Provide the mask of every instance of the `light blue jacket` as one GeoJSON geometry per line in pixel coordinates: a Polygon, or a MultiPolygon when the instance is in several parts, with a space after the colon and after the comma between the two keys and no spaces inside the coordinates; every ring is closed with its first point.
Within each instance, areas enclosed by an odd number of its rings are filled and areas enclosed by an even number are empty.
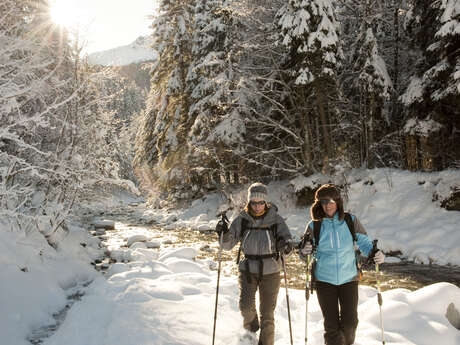
{"type": "MultiPolygon", "coordinates": [[[[356,264],[356,259],[353,239],[345,220],[339,221],[337,212],[333,218],[323,218],[322,221],[319,242],[316,247],[316,252],[315,256],[316,262],[316,269],[315,276],[318,281],[326,282],[335,285],[341,285],[357,279],[358,275],[356,264]]],[[[357,244],[361,252],[364,256],[368,256],[374,245],[367,235],[363,227],[356,217],[352,215],[354,223],[357,240],[357,244]]],[[[307,226],[306,232],[310,231],[313,236],[313,222],[310,222],[307,226]]]]}

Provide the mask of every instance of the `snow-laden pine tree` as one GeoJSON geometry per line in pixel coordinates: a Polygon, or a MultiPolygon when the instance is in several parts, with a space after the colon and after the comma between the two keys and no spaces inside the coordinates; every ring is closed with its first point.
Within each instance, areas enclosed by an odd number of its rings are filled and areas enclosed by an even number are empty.
{"type": "Polygon", "coordinates": [[[214,186],[238,171],[237,154],[244,139],[245,126],[243,120],[234,105],[236,79],[238,74],[234,72],[236,59],[233,55],[235,44],[233,31],[238,27],[238,16],[234,14],[227,1],[217,0],[206,1],[198,0],[195,6],[192,45],[192,60],[187,79],[187,86],[190,90],[191,98],[189,111],[190,129],[188,140],[190,164],[194,169],[193,173],[195,182],[192,187],[198,189],[204,186],[210,187],[214,186]]]}
{"type": "Polygon", "coordinates": [[[158,53],[158,58],[152,67],[151,89],[148,97],[146,113],[138,141],[136,164],[153,175],[155,180],[167,190],[170,196],[179,197],[188,181],[188,155],[187,136],[189,132],[189,121],[190,91],[187,87],[186,79],[191,63],[191,29],[193,22],[194,1],[164,0],[158,3],[158,12],[153,21],[153,44],[158,53]],[[178,190],[179,195],[172,195],[178,190]]]}
{"type": "Polygon", "coordinates": [[[408,109],[407,120],[404,129],[406,136],[407,165],[411,169],[437,170],[452,166],[457,166],[460,159],[460,150],[458,144],[460,137],[460,70],[460,0],[437,0],[433,1],[419,0],[411,1],[412,8],[408,15],[408,27],[413,37],[414,49],[420,50],[421,56],[416,66],[418,72],[412,78],[402,98],[403,102],[408,109]]]}
{"type": "Polygon", "coordinates": [[[359,35],[354,47],[352,58],[353,86],[354,102],[358,107],[358,116],[361,131],[360,136],[360,165],[364,165],[370,168],[375,167],[378,162],[385,164],[381,156],[385,151],[381,146],[379,142],[386,135],[386,130],[389,126],[389,115],[386,111],[385,102],[389,100],[392,94],[392,82],[388,73],[385,62],[379,53],[378,44],[371,27],[370,23],[365,21],[362,25],[359,35]]]}
{"type": "MultiPolygon", "coordinates": [[[[308,148],[305,157],[311,157],[311,153],[317,146],[321,146],[321,157],[324,161],[323,168],[329,170],[329,161],[335,157],[335,146],[331,132],[336,124],[334,101],[339,97],[340,91],[338,87],[337,77],[343,57],[340,44],[339,33],[339,27],[335,17],[334,9],[330,0],[288,0],[279,12],[276,19],[280,29],[279,41],[286,49],[285,70],[296,85],[296,97],[293,101],[301,104],[307,102],[314,105],[313,109],[299,121],[301,126],[307,126],[304,132],[305,138],[305,144],[308,148]]],[[[305,161],[307,166],[312,162],[305,161]]]]}

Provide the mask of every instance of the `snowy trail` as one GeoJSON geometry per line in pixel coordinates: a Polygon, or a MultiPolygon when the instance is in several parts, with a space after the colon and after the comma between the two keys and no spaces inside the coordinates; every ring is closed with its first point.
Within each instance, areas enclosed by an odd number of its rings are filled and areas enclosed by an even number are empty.
{"type": "MultiPolygon", "coordinates": [[[[109,231],[107,242],[114,253],[127,262],[114,264],[107,273],[108,278],[99,277],[90,286],[80,302],[76,303],[69,312],[66,319],[57,332],[43,342],[44,345],[188,345],[211,344],[217,272],[208,268],[215,265],[208,259],[196,259],[198,249],[189,247],[162,249],[149,249],[143,244],[135,245],[128,249],[120,247],[127,239],[142,235],[159,242],[165,239],[145,228],[117,225],[118,231],[109,231]]],[[[450,302],[460,302],[460,289],[448,283],[438,283],[413,292],[403,289],[391,290],[383,293],[383,309],[386,344],[430,345],[442,339],[443,345],[460,344],[460,332],[451,325],[444,315],[450,302]]],[[[223,345],[237,345],[241,329],[241,319],[238,309],[238,289],[236,276],[222,275],[220,284],[216,344],[223,345]]],[[[366,345],[381,344],[379,322],[379,315],[375,288],[361,286],[359,312],[360,320],[355,345],[366,345]]],[[[305,291],[289,289],[294,344],[304,344],[305,291]]],[[[276,345],[289,344],[289,329],[284,288],[279,294],[276,312],[276,345]]],[[[316,345],[323,344],[322,334],[323,330],[321,313],[315,295],[309,300],[309,344],[316,345]]],[[[168,237],[167,231],[163,236],[168,237]]]]}

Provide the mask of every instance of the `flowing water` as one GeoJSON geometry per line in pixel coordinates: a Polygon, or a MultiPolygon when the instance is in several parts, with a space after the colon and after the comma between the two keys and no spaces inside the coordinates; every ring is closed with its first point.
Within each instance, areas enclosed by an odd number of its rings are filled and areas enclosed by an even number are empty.
{"type": "MultiPolygon", "coordinates": [[[[377,285],[377,277],[382,291],[397,288],[405,288],[411,290],[415,290],[428,285],[439,282],[449,282],[460,287],[460,267],[456,266],[425,265],[403,260],[398,263],[385,263],[379,266],[380,273],[376,275],[374,267],[365,268],[361,284],[375,286],[377,285]]],[[[217,260],[217,254],[218,250],[217,241],[217,235],[213,232],[204,232],[185,230],[180,230],[168,231],[178,239],[170,246],[182,246],[186,244],[192,245],[201,242],[199,258],[211,257],[217,260]]],[[[286,258],[286,267],[288,286],[297,289],[304,289],[306,277],[306,265],[296,254],[292,254],[286,258]]],[[[235,262],[238,252],[238,245],[231,251],[222,251],[222,266],[225,272],[237,273],[237,266],[235,262]]]]}

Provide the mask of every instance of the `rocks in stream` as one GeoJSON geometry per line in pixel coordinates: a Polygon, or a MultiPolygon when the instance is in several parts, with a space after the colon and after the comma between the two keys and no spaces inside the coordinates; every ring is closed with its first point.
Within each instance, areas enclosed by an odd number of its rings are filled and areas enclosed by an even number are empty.
{"type": "Polygon", "coordinates": [[[98,219],[98,220],[93,221],[93,225],[97,232],[97,229],[111,230],[115,229],[115,222],[111,220],[101,219],[103,220],[98,219]]]}

